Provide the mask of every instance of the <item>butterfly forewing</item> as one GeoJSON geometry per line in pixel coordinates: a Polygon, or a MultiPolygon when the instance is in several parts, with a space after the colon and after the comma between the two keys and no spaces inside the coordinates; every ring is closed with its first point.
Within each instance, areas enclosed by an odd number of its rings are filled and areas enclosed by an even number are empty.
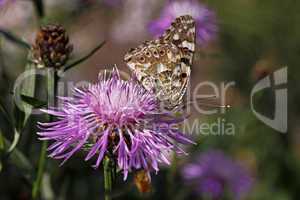
{"type": "Polygon", "coordinates": [[[175,20],[162,36],[155,40],[145,42],[141,45],[134,49],[132,49],[126,54],[124,59],[128,66],[135,75],[140,83],[148,90],[154,91],[164,107],[170,110],[181,104],[190,78],[191,68],[195,46],[195,24],[193,18],[187,15],[176,18],[175,20]]]}

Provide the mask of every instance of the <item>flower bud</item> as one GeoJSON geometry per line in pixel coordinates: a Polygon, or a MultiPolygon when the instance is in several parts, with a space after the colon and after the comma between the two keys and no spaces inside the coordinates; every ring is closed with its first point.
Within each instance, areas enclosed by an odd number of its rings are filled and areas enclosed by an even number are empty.
{"type": "Polygon", "coordinates": [[[42,27],[37,34],[35,41],[35,43],[32,48],[34,60],[35,60],[39,67],[51,67],[58,68],[63,66],[67,61],[74,47],[69,43],[69,39],[64,28],[59,25],[47,25],[42,27]]]}

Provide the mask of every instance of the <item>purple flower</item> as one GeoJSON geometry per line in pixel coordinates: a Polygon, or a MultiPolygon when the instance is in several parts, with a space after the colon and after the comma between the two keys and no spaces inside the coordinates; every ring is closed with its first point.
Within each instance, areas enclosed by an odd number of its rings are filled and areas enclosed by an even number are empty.
{"type": "Polygon", "coordinates": [[[202,45],[215,38],[217,31],[216,17],[214,12],[206,7],[205,5],[201,4],[197,1],[193,0],[186,0],[182,1],[171,1],[166,5],[161,14],[160,18],[150,23],[149,28],[150,31],[153,35],[158,36],[162,34],[170,25],[173,20],[177,17],[184,15],[191,15],[195,19],[196,25],[196,39],[198,44],[202,45]]]}
{"type": "Polygon", "coordinates": [[[195,185],[195,191],[202,195],[210,196],[211,198],[216,199],[222,197],[225,192],[229,192],[233,197],[235,199],[239,199],[246,193],[250,190],[253,184],[253,179],[246,170],[240,165],[231,159],[226,156],[220,151],[210,151],[203,153],[197,158],[195,162],[187,164],[183,167],[182,174],[184,179],[186,183],[195,185]]]}
{"type": "Polygon", "coordinates": [[[112,27],[110,36],[112,37],[112,42],[123,43],[129,43],[133,42],[134,43],[141,40],[145,39],[146,35],[148,32],[148,28],[147,26],[149,22],[154,10],[160,3],[156,0],[140,0],[136,1],[132,0],[123,1],[122,9],[119,11],[120,17],[114,22],[112,27]]]}
{"type": "Polygon", "coordinates": [[[0,0],[0,6],[4,6],[4,5],[14,1],[15,0],[0,0]]]}
{"type": "Polygon", "coordinates": [[[63,105],[59,108],[53,108],[43,111],[49,114],[57,117],[57,121],[48,123],[39,123],[41,131],[38,134],[41,140],[54,140],[54,142],[48,149],[51,157],[58,159],[68,160],[74,153],[85,148],[88,152],[85,158],[86,161],[94,157],[96,158],[95,169],[99,166],[104,156],[108,155],[115,159],[118,166],[124,173],[124,180],[127,176],[129,171],[137,169],[143,169],[149,171],[153,170],[158,171],[158,162],[170,164],[167,158],[167,154],[174,150],[179,153],[185,153],[175,142],[186,144],[193,143],[182,134],[175,125],[182,121],[167,113],[158,113],[159,104],[154,94],[146,90],[132,79],[128,81],[121,80],[118,70],[114,69],[111,75],[104,73],[100,74],[98,83],[90,85],[84,89],[74,88],[74,97],[60,97],[63,105]]]}

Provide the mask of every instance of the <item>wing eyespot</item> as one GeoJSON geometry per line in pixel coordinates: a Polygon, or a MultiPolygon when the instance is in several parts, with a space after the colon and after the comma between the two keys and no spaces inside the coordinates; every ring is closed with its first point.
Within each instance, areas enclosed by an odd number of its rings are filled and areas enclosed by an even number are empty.
{"type": "Polygon", "coordinates": [[[140,56],[138,59],[139,61],[143,63],[144,61],[145,63],[145,59],[146,60],[144,56],[140,56]]]}
{"type": "Polygon", "coordinates": [[[165,50],[161,49],[159,52],[160,56],[164,56],[165,54],[165,50]]]}
{"type": "Polygon", "coordinates": [[[154,56],[158,56],[158,54],[157,50],[154,50],[153,53],[154,56]]]}
{"type": "Polygon", "coordinates": [[[181,76],[181,78],[186,78],[187,77],[187,73],[182,73],[181,76]]]}
{"type": "Polygon", "coordinates": [[[147,57],[151,57],[151,54],[148,50],[145,54],[147,57]]]}

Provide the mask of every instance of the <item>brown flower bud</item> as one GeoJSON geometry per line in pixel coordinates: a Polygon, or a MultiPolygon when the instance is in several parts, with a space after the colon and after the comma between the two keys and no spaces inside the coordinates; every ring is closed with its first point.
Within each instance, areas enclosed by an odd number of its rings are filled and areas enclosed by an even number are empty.
{"type": "Polygon", "coordinates": [[[151,191],[151,178],[149,172],[148,172],[144,170],[140,170],[136,172],[135,173],[134,178],[134,182],[138,190],[142,193],[147,193],[151,191]]]}
{"type": "Polygon", "coordinates": [[[73,49],[73,46],[69,43],[69,39],[64,28],[59,25],[47,25],[42,27],[37,34],[35,41],[35,43],[32,48],[33,50],[33,56],[35,61],[40,65],[46,67],[53,67],[58,68],[64,65],[68,61],[69,56],[73,49]]]}

